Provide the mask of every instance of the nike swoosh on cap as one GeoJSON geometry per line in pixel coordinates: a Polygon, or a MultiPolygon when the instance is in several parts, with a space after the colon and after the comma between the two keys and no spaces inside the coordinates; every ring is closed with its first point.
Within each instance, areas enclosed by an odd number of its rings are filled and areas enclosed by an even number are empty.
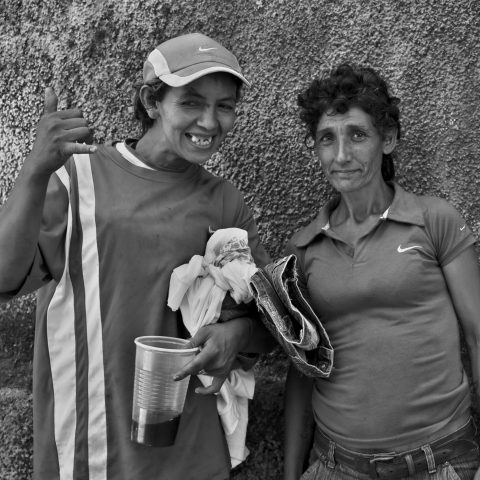
{"type": "Polygon", "coordinates": [[[414,249],[419,249],[423,248],[423,247],[419,245],[415,245],[407,247],[402,248],[402,247],[400,244],[397,249],[398,252],[401,253],[414,249]]]}
{"type": "Polygon", "coordinates": [[[205,52],[217,49],[216,47],[211,47],[207,48],[199,47],[198,51],[199,50],[201,52],[205,52]]]}

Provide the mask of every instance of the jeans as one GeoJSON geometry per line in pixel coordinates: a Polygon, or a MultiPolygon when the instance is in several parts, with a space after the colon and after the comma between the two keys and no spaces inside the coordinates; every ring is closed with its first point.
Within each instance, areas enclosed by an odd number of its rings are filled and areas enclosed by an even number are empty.
{"type": "Polygon", "coordinates": [[[250,286],[262,319],[267,328],[291,359],[296,368],[306,375],[313,377],[328,377],[332,371],[334,353],[327,334],[319,319],[303,296],[298,284],[295,255],[290,255],[274,262],[259,270],[251,277],[250,286]]]}
{"type": "MultiPolygon", "coordinates": [[[[436,473],[429,474],[427,471],[415,473],[413,476],[406,477],[400,480],[473,480],[475,473],[480,465],[479,449],[478,448],[472,450],[438,466],[436,473]]],[[[327,458],[323,455],[312,464],[302,476],[300,480],[370,480],[371,476],[357,472],[348,467],[342,465],[336,464],[334,468],[327,467],[327,458]]]]}

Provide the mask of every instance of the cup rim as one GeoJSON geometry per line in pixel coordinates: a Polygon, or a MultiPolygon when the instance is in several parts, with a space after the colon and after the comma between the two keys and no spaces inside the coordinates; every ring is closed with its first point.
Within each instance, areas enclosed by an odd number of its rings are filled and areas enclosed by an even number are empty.
{"type": "Polygon", "coordinates": [[[135,344],[141,347],[146,350],[156,352],[181,353],[191,353],[198,352],[201,348],[196,347],[181,349],[168,348],[151,346],[152,345],[146,345],[141,341],[148,339],[159,339],[174,340],[180,343],[188,343],[188,340],[176,337],[164,336],[157,336],[153,335],[151,336],[141,336],[134,339],[135,344]]]}

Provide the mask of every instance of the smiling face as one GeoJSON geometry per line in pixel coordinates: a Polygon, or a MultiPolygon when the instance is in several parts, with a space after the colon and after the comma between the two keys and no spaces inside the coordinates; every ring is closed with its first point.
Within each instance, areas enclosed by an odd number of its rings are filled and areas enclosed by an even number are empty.
{"type": "Polygon", "coordinates": [[[237,93],[237,85],[232,75],[221,73],[215,73],[200,78],[183,87],[169,88],[163,99],[148,110],[150,116],[155,119],[154,124],[147,133],[152,140],[157,151],[157,156],[163,162],[180,164],[185,161],[197,164],[201,164],[205,162],[219,149],[220,145],[233,126],[236,116],[235,112],[237,93]]]}
{"type": "Polygon", "coordinates": [[[335,189],[341,193],[353,192],[377,186],[383,181],[381,173],[382,158],[383,154],[391,153],[395,147],[396,139],[395,132],[389,132],[382,136],[372,122],[371,116],[358,107],[352,107],[343,114],[328,112],[323,114],[317,125],[315,140],[315,149],[323,170],[328,180],[335,189]]]}

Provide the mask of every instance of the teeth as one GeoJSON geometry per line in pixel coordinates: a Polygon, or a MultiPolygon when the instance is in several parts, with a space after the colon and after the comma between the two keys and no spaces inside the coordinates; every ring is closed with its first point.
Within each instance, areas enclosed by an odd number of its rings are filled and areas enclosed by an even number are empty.
{"type": "Polygon", "coordinates": [[[190,134],[190,137],[193,143],[194,143],[201,146],[207,146],[211,144],[213,139],[213,137],[203,137],[203,138],[190,134]]]}

